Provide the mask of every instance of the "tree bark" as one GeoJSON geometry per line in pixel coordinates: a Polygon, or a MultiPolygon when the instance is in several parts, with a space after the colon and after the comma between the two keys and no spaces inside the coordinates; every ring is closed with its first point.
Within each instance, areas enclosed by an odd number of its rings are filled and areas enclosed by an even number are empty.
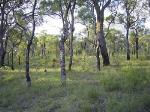
{"type": "Polygon", "coordinates": [[[61,76],[62,84],[64,85],[66,80],[66,76],[65,63],[65,49],[64,42],[65,42],[61,37],[60,44],[60,60],[61,72],[61,76]]]}
{"type": "Polygon", "coordinates": [[[7,64],[9,67],[9,52],[7,52],[7,64]]]}
{"type": "Polygon", "coordinates": [[[68,66],[70,72],[71,70],[73,58],[73,43],[74,29],[74,13],[76,2],[76,0],[74,0],[73,3],[73,5],[70,10],[71,14],[71,26],[70,31],[71,29],[71,33],[70,37],[71,35],[70,40],[70,54],[69,67],[68,66]]]}
{"type": "Polygon", "coordinates": [[[109,56],[107,50],[105,39],[104,34],[104,28],[103,30],[104,22],[104,11],[107,6],[109,6],[109,5],[111,2],[111,0],[108,0],[104,5],[104,0],[102,4],[103,4],[102,8],[100,10],[99,2],[95,0],[93,0],[94,6],[96,11],[97,17],[97,37],[99,45],[100,51],[101,49],[101,53],[103,60],[103,65],[105,66],[110,65],[109,56]]]}
{"type": "Polygon", "coordinates": [[[99,42],[97,37],[96,26],[96,18],[94,12],[94,5],[92,5],[92,10],[91,10],[93,18],[93,22],[94,30],[95,37],[94,44],[95,42],[96,46],[93,47],[96,48],[96,62],[97,68],[100,72],[100,51],[99,42]]]}
{"type": "Polygon", "coordinates": [[[4,48],[5,47],[1,46],[0,51],[0,67],[3,66],[4,66],[5,54],[4,48]]]}
{"type": "Polygon", "coordinates": [[[70,68],[67,70],[71,71],[73,58],[73,34],[71,34],[70,45],[70,53],[69,66],[68,68],[70,68]]]}
{"type": "Polygon", "coordinates": [[[11,51],[11,69],[14,70],[14,43],[13,43],[11,51]]]}
{"type": "Polygon", "coordinates": [[[6,3],[10,1],[3,0],[3,1],[0,5],[1,18],[0,23],[0,67],[3,66],[4,66],[5,60],[6,50],[8,37],[6,35],[6,38],[5,38],[6,28],[8,26],[7,21],[7,16],[6,18],[7,15],[5,11],[6,7],[6,3]],[[4,38],[6,39],[4,42],[4,38]]]}
{"type": "Polygon", "coordinates": [[[127,60],[130,60],[130,51],[129,38],[128,39],[129,33],[129,28],[127,28],[126,31],[126,46],[127,56],[127,60]]]}
{"type": "Polygon", "coordinates": [[[5,5],[5,1],[2,2],[4,3],[0,5],[1,15],[1,19],[0,23],[1,21],[0,28],[0,67],[3,66],[4,66],[4,48],[3,43],[4,45],[3,41],[4,35],[5,30],[4,32],[4,18],[5,20],[4,15],[5,11],[4,10],[5,5]]]}
{"type": "Polygon", "coordinates": [[[97,36],[99,43],[98,41],[99,44],[99,48],[100,46],[101,53],[103,60],[103,65],[105,66],[110,65],[109,56],[107,50],[106,43],[104,35],[103,22],[104,24],[104,12],[102,9],[99,16],[98,15],[98,20],[97,21],[99,25],[99,30],[97,33],[98,38],[97,36]]]}
{"type": "Polygon", "coordinates": [[[26,51],[26,62],[25,60],[26,68],[26,76],[27,86],[30,87],[31,85],[31,80],[29,70],[30,66],[29,65],[29,58],[30,50],[30,46],[28,44],[26,51]]]}
{"type": "Polygon", "coordinates": [[[136,56],[137,60],[139,56],[138,54],[138,49],[139,49],[138,45],[139,47],[138,42],[138,37],[136,37],[136,47],[135,45],[136,49],[136,56]]]}
{"type": "Polygon", "coordinates": [[[96,54],[97,64],[97,68],[100,72],[100,55],[99,57],[100,53],[100,50],[98,45],[96,48],[96,54]]]}
{"type": "Polygon", "coordinates": [[[65,8],[65,10],[63,10],[63,4],[61,0],[59,0],[59,4],[61,9],[61,17],[63,25],[63,34],[61,35],[60,46],[59,44],[60,52],[60,61],[61,73],[61,77],[62,85],[66,85],[66,77],[65,62],[65,48],[64,44],[69,34],[68,29],[68,23],[69,25],[67,18],[68,18],[68,14],[71,7],[71,4],[72,0],[70,0],[66,3],[65,8]]]}
{"type": "Polygon", "coordinates": [[[21,58],[22,57],[18,56],[18,61],[19,67],[21,64],[21,58]]]}
{"type": "Polygon", "coordinates": [[[33,40],[35,33],[35,12],[37,1],[38,0],[34,0],[34,2],[32,10],[32,31],[30,39],[29,38],[26,50],[26,62],[25,60],[26,66],[26,70],[25,68],[26,72],[26,76],[27,86],[30,87],[31,85],[31,80],[29,71],[30,67],[29,64],[30,55],[30,51],[33,40]]]}

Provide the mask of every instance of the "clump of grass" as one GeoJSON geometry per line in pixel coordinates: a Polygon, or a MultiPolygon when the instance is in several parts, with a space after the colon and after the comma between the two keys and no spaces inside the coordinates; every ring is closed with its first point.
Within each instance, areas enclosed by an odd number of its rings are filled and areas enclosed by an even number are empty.
{"type": "Polygon", "coordinates": [[[103,75],[102,79],[101,77],[101,82],[104,87],[106,91],[117,91],[121,90],[122,83],[124,79],[125,78],[121,75],[117,73],[110,73],[112,74],[107,74],[103,75]]]}

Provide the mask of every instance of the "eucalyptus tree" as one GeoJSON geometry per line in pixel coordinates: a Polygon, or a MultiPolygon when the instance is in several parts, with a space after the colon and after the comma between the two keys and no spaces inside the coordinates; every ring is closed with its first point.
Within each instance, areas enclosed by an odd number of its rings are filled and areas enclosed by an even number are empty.
{"type": "Polygon", "coordinates": [[[106,0],[108,1],[104,0],[102,1],[92,0],[94,5],[95,11],[96,9],[97,21],[97,39],[98,37],[97,42],[97,44],[101,51],[102,56],[103,60],[103,65],[109,65],[110,63],[108,54],[107,50],[106,43],[104,35],[104,12],[106,8],[110,5],[111,1],[112,0],[106,0]]]}
{"type": "MultiPolygon", "coordinates": [[[[109,65],[110,61],[109,63],[109,57],[107,51],[105,40],[105,39],[107,36],[109,32],[110,25],[114,22],[114,19],[115,17],[118,4],[118,2],[115,3],[115,0],[111,1],[98,1],[92,0],[93,1],[87,0],[84,1],[82,6],[80,10],[79,8],[79,16],[85,25],[86,24],[88,27],[88,24],[92,25],[93,33],[95,35],[91,35],[95,37],[93,43],[91,40],[87,39],[89,43],[90,42],[91,43],[95,46],[96,50],[97,69],[100,70],[100,50],[102,55],[103,61],[103,65],[109,65]],[[105,20],[104,14],[103,14],[105,10],[108,6],[109,11],[110,9],[110,13],[109,20],[107,16],[107,20],[109,24],[107,29],[107,33],[104,35],[104,29],[99,27],[98,23],[100,23],[100,17],[104,19],[101,19],[101,25],[102,23],[101,27],[105,27],[104,26],[103,24],[105,20]],[[96,26],[96,16],[97,14],[97,29],[96,26]],[[94,8],[95,9],[97,13],[96,14],[95,16],[94,8]],[[107,3],[104,9],[104,5],[106,2],[107,2],[107,3]],[[103,32],[103,34],[103,36],[102,33],[98,32],[103,32]],[[101,38],[101,43],[100,44],[100,40],[101,38]],[[102,14],[102,15],[100,15],[100,13],[102,14]],[[102,41],[103,38],[104,41],[102,41]],[[99,34],[100,34],[101,34],[100,36],[99,34]],[[98,6],[100,7],[97,7],[98,6]],[[103,45],[100,45],[101,44],[103,45]]],[[[88,35],[89,37],[89,33],[88,31],[88,35]]],[[[86,28],[89,29],[89,27],[86,28]]]]}
{"type": "Polygon", "coordinates": [[[134,46],[136,57],[138,60],[139,54],[139,38],[140,34],[144,31],[144,27],[145,26],[141,25],[142,21],[146,21],[144,20],[138,20],[140,21],[136,23],[134,27],[132,27],[134,39],[134,41],[135,45],[134,43],[135,48],[134,46]]]}
{"type": "MultiPolygon", "coordinates": [[[[10,49],[11,53],[11,69],[14,70],[14,49],[19,47],[20,44],[22,40],[22,30],[21,32],[19,28],[14,28],[14,27],[10,29],[8,35],[9,36],[8,45],[9,47],[11,47],[6,49],[9,51],[9,49],[10,49]]],[[[8,56],[9,54],[9,53],[8,51],[8,56]]]]}
{"type": "Polygon", "coordinates": [[[119,14],[120,22],[120,23],[124,24],[124,26],[126,30],[126,46],[127,60],[130,60],[130,51],[129,36],[130,30],[135,24],[139,19],[138,15],[139,16],[140,14],[139,13],[142,9],[143,5],[142,2],[141,2],[138,0],[122,0],[122,8],[124,11],[124,13],[119,14]]]}
{"type": "Polygon", "coordinates": [[[79,10],[78,13],[79,21],[81,21],[80,23],[86,26],[87,34],[87,38],[85,38],[88,42],[92,44],[96,49],[96,53],[97,65],[97,69],[100,70],[100,52],[99,45],[96,44],[96,39],[97,41],[96,34],[96,16],[94,12],[94,7],[93,3],[89,0],[85,0],[85,1],[83,0],[83,3],[80,3],[79,7],[80,6],[78,10],[79,10]],[[92,28],[92,34],[90,31],[92,28]],[[89,38],[92,37],[91,39],[89,38]]]}
{"type": "Polygon", "coordinates": [[[23,1],[24,5],[18,9],[14,10],[13,11],[13,16],[15,17],[15,21],[16,25],[17,25],[22,29],[24,34],[23,34],[26,39],[26,51],[25,66],[26,64],[25,69],[26,76],[27,86],[30,87],[31,85],[31,80],[29,71],[30,69],[29,62],[30,56],[30,52],[31,46],[33,42],[33,40],[35,36],[35,32],[36,22],[38,21],[37,16],[38,16],[37,12],[36,8],[37,10],[37,0],[32,1],[28,0],[27,1],[23,1]]]}
{"type": "Polygon", "coordinates": [[[71,4],[70,12],[71,16],[71,20],[70,29],[70,39],[69,43],[70,47],[69,46],[70,54],[69,65],[68,69],[69,67],[69,70],[71,70],[73,58],[73,53],[74,55],[73,50],[73,41],[74,37],[73,39],[74,35],[74,29],[75,31],[74,24],[75,18],[74,11],[75,13],[76,0],[73,0],[71,4]]]}
{"type": "Polygon", "coordinates": [[[107,38],[108,43],[108,47],[110,52],[112,55],[113,57],[117,52],[119,55],[120,51],[124,48],[124,36],[121,31],[117,30],[113,28],[112,27],[109,31],[107,38]]]}
{"type": "Polygon", "coordinates": [[[30,48],[32,44],[35,34],[35,28],[36,24],[35,17],[35,13],[37,2],[37,0],[33,0],[35,1],[31,4],[33,4],[32,7],[31,16],[32,20],[31,18],[32,22],[32,30],[30,31],[32,31],[30,36],[27,42],[26,55],[26,79],[28,86],[31,86],[31,80],[29,72],[30,67],[29,69],[29,60],[30,48]]]}
{"type": "MultiPolygon", "coordinates": [[[[69,19],[69,13],[70,11],[74,13],[74,9],[75,5],[74,7],[76,1],[74,0],[46,0],[48,1],[44,0],[41,3],[41,9],[43,9],[43,13],[46,15],[52,16],[56,16],[60,18],[62,21],[62,31],[60,37],[59,47],[60,51],[60,62],[61,72],[61,76],[62,84],[65,84],[66,78],[66,70],[65,65],[66,67],[65,58],[65,43],[67,39],[69,36],[69,32],[70,26],[69,21],[68,17],[69,19]]],[[[72,30],[73,32],[73,29],[72,30]]]]}
{"type": "Polygon", "coordinates": [[[0,20],[0,66],[3,66],[4,64],[4,60],[6,52],[7,43],[8,39],[6,38],[8,38],[7,33],[8,35],[8,29],[12,27],[13,25],[14,27],[14,21],[12,13],[12,10],[21,6],[22,4],[21,0],[15,1],[17,0],[1,0],[0,3],[0,15],[1,13],[0,20]]]}
{"type": "Polygon", "coordinates": [[[62,34],[60,39],[60,43],[59,48],[60,46],[60,60],[61,72],[61,76],[62,84],[65,84],[66,79],[66,75],[65,62],[65,48],[64,44],[69,35],[69,30],[68,32],[69,28],[69,21],[68,23],[69,10],[71,9],[72,1],[73,0],[67,0],[69,1],[64,0],[62,1],[60,0],[59,3],[60,7],[61,17],[63,25],[63,29],[62,34]]]}

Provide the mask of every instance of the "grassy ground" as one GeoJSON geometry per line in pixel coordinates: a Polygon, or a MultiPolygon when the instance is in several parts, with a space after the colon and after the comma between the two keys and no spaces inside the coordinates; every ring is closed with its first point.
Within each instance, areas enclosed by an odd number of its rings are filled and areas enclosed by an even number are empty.
{"type": "Polygon", "coordinates": [[[14,71],[1,69],[0,72],[0,112],[150,112],[150,61],[142,59],[138,60],[133,60],[129,62],[125,61],[121,62],[122,58],[118,62],[116,58],[112,59],[112,65],[107,67],[102,67],[100,72],[95,69],[95,57],[88,57],[85,61],[83,58],[79,59],[75,58],[75,65],[71,72],[67,72],[67,86],[62,88],[60,81],[60,76],[58,67],[54,69],[50,68],[48,69],[47,73],[44,73],[42,67],[39,67],[37,70],[33,68],[31,69],[32,87],[28,88],[26,85],[24,71],[19,69],[14,71]]]}

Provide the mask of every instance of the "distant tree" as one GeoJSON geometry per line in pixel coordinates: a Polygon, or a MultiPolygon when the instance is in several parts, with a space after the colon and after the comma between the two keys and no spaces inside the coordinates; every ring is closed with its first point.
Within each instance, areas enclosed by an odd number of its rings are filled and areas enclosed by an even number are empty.
{"type": "Polygon", "coordinates": [[[117,30],[113,28],[112,27],[109,31],[109,35],[108,33],[107,38],[109,50],[112,54],[113,57],[116,53],[118,53],[123,49],[124,45],[124,36],[121,31],[117,30]]]}
{"type": "Polygon", "coordinates": [[[21,43],[23,34],[24,33],[17,28],[14,28],[14,27],[10,29],[9,32],[8,37],[9,35],[8,45],[9,43],[11,54],[11,69],[14,70],[14,49],[18,47],[21,43]]]}
{"type": "Polygon", "coordinates": [[[139,0],[122,0],[122,6],[124,10],[125,8],[125,13],[123,14],[119,14],[120,22],[120,23],[124,24],[126,31],[126,46],[127,60],[130,60],[130,48],[129,39],[129,35],[131,27],[133,27],[136,22],[138,21],[138,17],[135,16],[140,14],[139,13],[142,9],[142,5],[141,5],[139,0]],[[138,11],[135,10],[139,9],[138,10],[138,11]],[[136,11],[137,13],[134,12],[136,11]]]}

